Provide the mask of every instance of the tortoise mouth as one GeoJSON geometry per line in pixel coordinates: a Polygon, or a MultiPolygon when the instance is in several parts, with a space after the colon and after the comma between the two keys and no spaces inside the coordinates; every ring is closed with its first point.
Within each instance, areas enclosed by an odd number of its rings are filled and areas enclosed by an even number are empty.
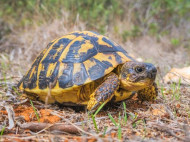
{"type": "Polygon", "coordinates": [[[141,80],[137,82],[129,81],[127,81],[123,79],[121,81],[121,88],[126,90],[129,91],[137,91],[143,89],[152,85],[154,81],[155,80],[151,80],[147,78],[148,79],[141,80]]]}
{"type": "Polygon", "coordinates": [[[140,76],[132,77],[128,80],[135,83],[140,82],[142,83],[151,82],[153,83],[156,77],[156,74],[150,73],[146,74],[148,75],[140,76]]]}

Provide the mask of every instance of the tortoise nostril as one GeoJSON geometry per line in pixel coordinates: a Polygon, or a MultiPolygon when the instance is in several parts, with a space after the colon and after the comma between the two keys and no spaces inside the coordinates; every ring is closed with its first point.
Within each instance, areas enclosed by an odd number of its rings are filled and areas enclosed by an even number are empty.
{"type": "Polygon", "coordinates": [[[148,78],[155,80],[154,79],[156,78],[157,70],[155,66],[151,64],[149,64],[148,69],[149,73],[148,74],[148,78]]]}
{"type": "Polygon", "coordinates": [[[153,73],[157,73],[157,70],[154,66],[152,70],[153,73]]]}

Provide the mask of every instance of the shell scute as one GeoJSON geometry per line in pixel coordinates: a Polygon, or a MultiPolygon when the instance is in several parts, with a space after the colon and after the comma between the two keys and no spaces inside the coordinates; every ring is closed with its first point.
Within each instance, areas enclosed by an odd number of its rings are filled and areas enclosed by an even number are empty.
{"type": "Polygon", "coordinates": [[[88,59],[92,62],[94,62],[94,65],[88,68],[87,69],[89,76],[91,79],[91,80],[95,80],[105,75],[107,73],[104,71],[110,67],[112,67],[112,65],[105,64],[100,61],[99,60],[94,58],[92,58],[88,59]]]}
{"type": "Polygon", "coordinates": [[[73,83],[76,85],[80,85],[84,84],[87,79],[88,79],[88,75],[85,67],[83,63],[76,63],[74,64],[73,79],[73,83]]]}
{"type": "Polygon", "coordinates": [[[64,69],[62,71],[61,75],[58,77],[59,87],[64,88],[68,88],[72,86],[73,86],[72,78],[73,74],[73,63],[65,63],[64,65],[64,69]]]}

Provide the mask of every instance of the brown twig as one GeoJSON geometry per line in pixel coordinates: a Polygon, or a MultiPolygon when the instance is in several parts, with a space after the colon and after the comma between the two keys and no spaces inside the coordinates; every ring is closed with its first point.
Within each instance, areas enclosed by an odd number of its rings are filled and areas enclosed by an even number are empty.
{"type": "Polygon", "coordinates": [[[39,123],[32,122],[28,123],[20,124],[16,123],[18,124],[20,128],[24,129],[28,129],[34,132],[36,132],[40,131],[44,129],[45,130],[52,131],[56,130],[57,131],[62,131],[73,134],[79,134],[80,132],[77,128],[71,125],[68,125],[61,123],[52,124],[48,123],[39,123]]]}
{"type": "MultiPolygon", "coordinates": [[[[91,133],[85,131],[78,126],[72,123],[68,120],[63,117],[57,113],[55,112],[51,112],[51,114],[55,115],[61,118],[68,123],[80,131],[88,135],[95,136],[95,134],[91,134],[91,133]]],[[[97,137],[97,136],[96,135],[96,137],[97,137]]]]}
{"type": "Polygon", "coordinates": [[[4,106],[7,112],[9,121],[9,125],[8,129],[10,130],[11,129],[15,126],[14,122],[15,116],[13,108],[11,105],[6,105],[4,106]]]}

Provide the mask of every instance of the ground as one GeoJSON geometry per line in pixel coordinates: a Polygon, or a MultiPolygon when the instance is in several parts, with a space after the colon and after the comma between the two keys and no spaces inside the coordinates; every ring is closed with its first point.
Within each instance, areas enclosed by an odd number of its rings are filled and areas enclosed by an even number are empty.
{"type": "Polygon", "coordinates": [[[25,98],[17,88],[13,87],[20,79],[25,72],[29,69],[30,65],[39,52],[46,46],[48,42],[55,38],[74,30],[79,30],[84,29],[82,24],[67,30],[56,21],[49,25],[45,25],[20,34],[13,34],[1,47],[0,59],[1,63],[0,70],[0,133],[0,137],[1,141],[46,141],[95,141],[99,140],[106,141],[117,141],[121,140],[126,141],[188,141],[190,137],[190,88],[179,83],[177,84],[163,84],[163,76],[173,67],[183,67],[189,65],[189,51],[181,47],[176,48],[171,45],[166,38],[161,38],[159,42],[155,38],[148,36],[140,37],[123,43],[107,31],[107,36],[119,43],[133,56],[138,59],[153,63],[155,64],[158,69],[158,73],[156,81],[158,85],[159,94],[157,98],[154,102],[140,102],[136,96],[129,100],[116,104],[108,104],[95,116],[88,115],[84,107],[78,108],[65,107],[56,105],[46,105],[41,102],[25,98]],[[54,27],[63,27],[62,32],[54,27]],[[4,46],[6,49],[2,50],[4,46]]]}

